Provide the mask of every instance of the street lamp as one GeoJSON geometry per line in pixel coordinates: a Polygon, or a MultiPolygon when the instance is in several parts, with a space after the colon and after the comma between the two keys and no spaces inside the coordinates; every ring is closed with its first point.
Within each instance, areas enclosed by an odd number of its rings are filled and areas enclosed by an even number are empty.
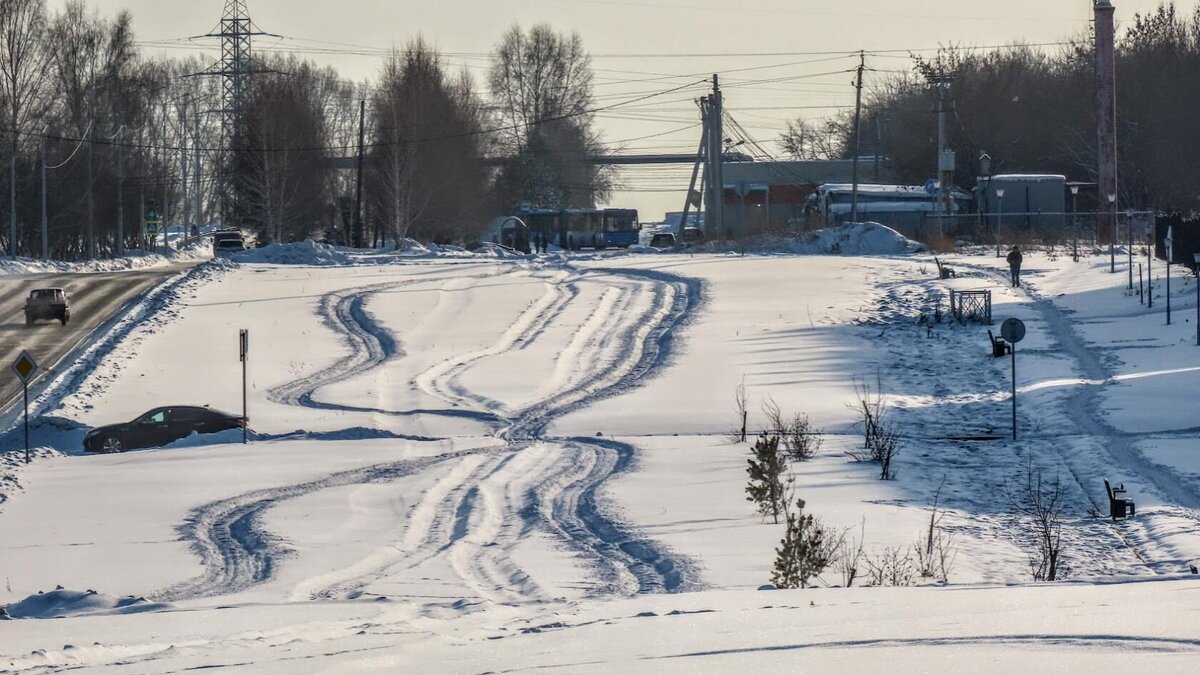
{"type": "Polygon", "coordinates": [[[1128,274],[1128,290],[1133,290],[1132,279],[1133,251],[1133,231],[1132,233],[1134,212],[1131,208],[1126,211],[1127,229],[1127,241],[1128,251],[1127,253],[1129,269],[1128,274]]]}
{"type": "Polygon", "coordinates": [[[1196,265],[1197,285],[1197,346],[1200,346],[1200,253],[1194,253],[1194,261],[1196,265]]]}
{"type": "Polygon", "coordinates": [[[996,257],[1001,257],[1001,253],[1000,240],[999,236],[1002,225],[1003,211],[1003,197],[1005,193],[1005,189],[999,188],[995,190],[998,200],[998,204],[999,212],[995,234],[996,248],[996,257]]]}
{"type": "Polygon", "coordinates": [[[1079,261],[1078,244],[1077,209],[1077,198],[1080,186],[1078,185],[1070,185],[1070,189],[1072,196],[1072,220],[1073,242],[1073,261],[1077,263],[1079,261]]]}
{"type": "Polygon", "coordinates": [[[1110,273],[1115,273],[1115,251],[1116,227],[1116,202],[1117,194],[1108,192],[1107,197],[1109,204],[1109,209],[1112,219],[1110,237],[1110,273]]]}

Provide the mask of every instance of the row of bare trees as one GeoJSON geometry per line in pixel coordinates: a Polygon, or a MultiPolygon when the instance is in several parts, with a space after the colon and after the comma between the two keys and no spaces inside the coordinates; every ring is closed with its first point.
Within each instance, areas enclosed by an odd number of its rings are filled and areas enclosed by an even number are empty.
{"type": "MultiPolygon", "coordinates": [[[[861,128],[861,154],[883,156],[897,180],[920,185],[936,171],[937,116],[933,113],[937,92],[930,82],[937,76],[950,76],[948,142],[957,152],[957,184],[971,187],[979,171],[978,159],[985,151],[992,159],[991,172],[1055,172],[1074,180],[1095,181],[1096,161],[1094,52],[1090,33],[1068,39],[1054,51],[1019,45],[997,50],[949,49],[930,59],[915,57],[912,71],[885,78],[865,94],[861,128]]],[[[1170,2],[1147,14],[1135,16],[1120,35],[1117,47],[1117,109],[1121,203],[1167,211],[1193,212],[1200,208],[1200,169],[1189,159],[1200,153],[1200,128],[1191,122],[1200,100],[1200,10],[1180,15],[1170,2]]],[[[853,111],[829,120],[799,119],[778,140],[783,152],[798,159],[849,158],[853,147],[853,111]]]]}
{"type": "Polygon", "coordinates": [[[5,177],[0,205],[0,249],[10,255],[42,256],[45,213],[45,246],[50,257],[76,259],[118,254],[124,249],[147,246],[145,220],[162,218],[173,228],[222,221],[257,231],[259,241],[282,242],[314,237],[337,243],[379,246],[409,237],[442,243],[477,241],[491,217],[522,204],[554,208],[593,205],[611,190],[612,174],[588,160],[604,151],[592,120],[592,65],[578,35],[563,35],[544,25],[510,29],[499,41],[485,91],[465,72],[454,72],[434,48],[420,38],[387,56],[374,81],[348,82],[333,69],[285,55],[256,59],[235,128],[222,129],[221,81],[205,74],[213,65],[200,59],[150,58],[138,50],[129,12],[103,18],[80,0],[69,0],[60,11],[50,11],[45,0],[0,0],[0,151],[5,177]],[[355,208],[360,126],[364,143],[361,208],[355,208]]]}

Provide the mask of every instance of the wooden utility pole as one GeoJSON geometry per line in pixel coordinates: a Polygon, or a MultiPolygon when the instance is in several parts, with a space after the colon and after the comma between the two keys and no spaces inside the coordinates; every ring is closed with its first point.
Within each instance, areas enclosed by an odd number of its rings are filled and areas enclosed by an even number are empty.
{"type": "Polygon", "coordinates": [[[857,69],[857,74],[855,86],[856,90],[856,96],[854,126],[854,155],[852,159],[852,187],[851,222],[859,222],[858,203],[859,168],[859,159],[861,147],[861,96],[863,85],[863,75],[865,67],[865,52],[860,51],[860,63],[857,69]]]}

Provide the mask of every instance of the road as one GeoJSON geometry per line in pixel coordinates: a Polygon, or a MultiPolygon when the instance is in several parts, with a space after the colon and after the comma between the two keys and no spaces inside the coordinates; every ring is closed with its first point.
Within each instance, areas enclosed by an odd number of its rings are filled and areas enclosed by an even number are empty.
{"type": "Polygon", "coordinates": [[[0,369],[0,413],[19,401],[21,394],[20,382],[9,368],[22,349],[26,350],[38,361],[40,368],[35,381],[55,370],[61,360],[130,301],[166,279],[187,269],[196,263],[179,263],[147,269],[99,273],[51,273],[0,277],[0,369]],[[23,310],[24,301],[32,288],[61,287],[66,289],[71,305],[71,318],[66,327],[55,321],[40,321],[32,327],[26,327],[23,310]]]}

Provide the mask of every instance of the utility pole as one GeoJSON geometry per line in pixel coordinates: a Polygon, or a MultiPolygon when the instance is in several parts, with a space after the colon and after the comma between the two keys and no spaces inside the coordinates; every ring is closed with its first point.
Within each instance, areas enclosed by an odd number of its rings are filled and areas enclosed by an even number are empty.
{"type": "Polygon", "coordinates": [[[1097,193],[1100,197],[1098,212],[1097,232],[1112,232],[1115,240],[1116,202],[1110,203],[1107,211],[1103,210],[1106,196],[1113,200],[1119,195],[1117,168],[1115,66],[1114,7],[1109,0],[1095,0],[1094,10],[1095,68],[1097,104],[1097,122],[1098,178],[1097,193]]]}
{"type": "Polygon", "coordinates": [[[18,134],[15,128],[11,130],[12,137],[10,165],[10,233],[8,250],[9,256],[15,258],[17,254],[17,211],[16,206],[18,134]]]}
{"type": "Polygon", "coordinates": [[[356,177],[356,192],[352,239],[355,247],[362,248],[364,244],[363,238],[364,232],[362,217],[362,199],[365,133],[365,98],[360,103],[360,114],[359,137],[356,177]]]}
{"type": "Polygon", "coordinates": [[[856,91],[856,96],[854,126],[854,155],[852,159],[852,187],[851,222],[859,223],[858,200],[859,172],[859,159],[861,147],[861,96],[863,84],[863,74],[865,66],[865,52],[860,51],[860,63],[857,69],[857,76],[855,85],[856,91]]]}
{"type": "Polygon", "coordinates": [[[46,136],[44,130],[41,141],[41,233],[41,256],[43,260],[49,259],[48,250],[48,228],[47,195],[46,174],[47,170],[46,151],[46,136]]]}
{"type": "Polygon", "coordinates": [[[198,108],[193,116],[193,125],[194,179],[195,183],[194,192],[194,222],[197,228],[203,226],[203,200],[202,177],[202,169],[200,139],[200,116],[198,108]]]}
{"type": "Polygon", "coordinates": [[[117,183],[117,211],[115,256],[120,257],[124,255],[124,221],[123,190],[124,184],[123,139],[124,126],[122,125],[116,134],[117,172],[118,176],[117,183]]]}
{"type": "Polygon", "coordinates": [[[95,124],[91,124],[83,140],[88,144],[87,160],[87,184],[88,182],[86,233],[87,238],[86,247],[87,258],[90,260],[95,259],[96,255],[94,220],[94,187],[93,156],[94,144],[89,137],[95,124]]]}
{"type": "Polygon", "coordinates": [[[677,242],[681,238],[683,229],[687,224],[688,217],[700,167],[705,160],[705,148],[707,136],[707,126],[702,106],[702,130],[701,139],[693,166],[687,194],[680,222],[676,232],[677,242]]]}
{"type": "MultiPolygon", "coordinates": [[[[181,207],[179,223],[181,231],[186,232],[191,209],[190,205],[189,156],[188,158],[187,109],[190,96],[185,94],[179,112],[179,128],[181,172],[181,207]]],[[[164,244],[166,244],[165,235],[164,236],[164,244]]],[[[181,235],[180,240],[184,239],[181,235]]]]}
{"type": "Polygon", "coordinates": [[[934,80],[934,84],[937,89],[937,96],[936,110],[938,117],[938,155],[937,159],[940,211],[943,217],[950,215],[952,211],[951,189],[954,182],[955,159],[953,151],[949,149],[947,126],[947,113],[949,109],[947,98],[947,94],[951,85],[952,78],[940,72],[934,80]]]}
{"type": "Polygon", "coordinates": [[[719,78],[717,74],[712,75],[713,89],[709,121],[713,139],[711,157],[711,163],[713,170],[713,175],[710,181],[710,186],[715,197],[714,204],[715,225],[718,236],[725,236],[724,229],[724,193],[723,170],[724,149],[723,144],[723,97],[719,87],[719,78]]]}

